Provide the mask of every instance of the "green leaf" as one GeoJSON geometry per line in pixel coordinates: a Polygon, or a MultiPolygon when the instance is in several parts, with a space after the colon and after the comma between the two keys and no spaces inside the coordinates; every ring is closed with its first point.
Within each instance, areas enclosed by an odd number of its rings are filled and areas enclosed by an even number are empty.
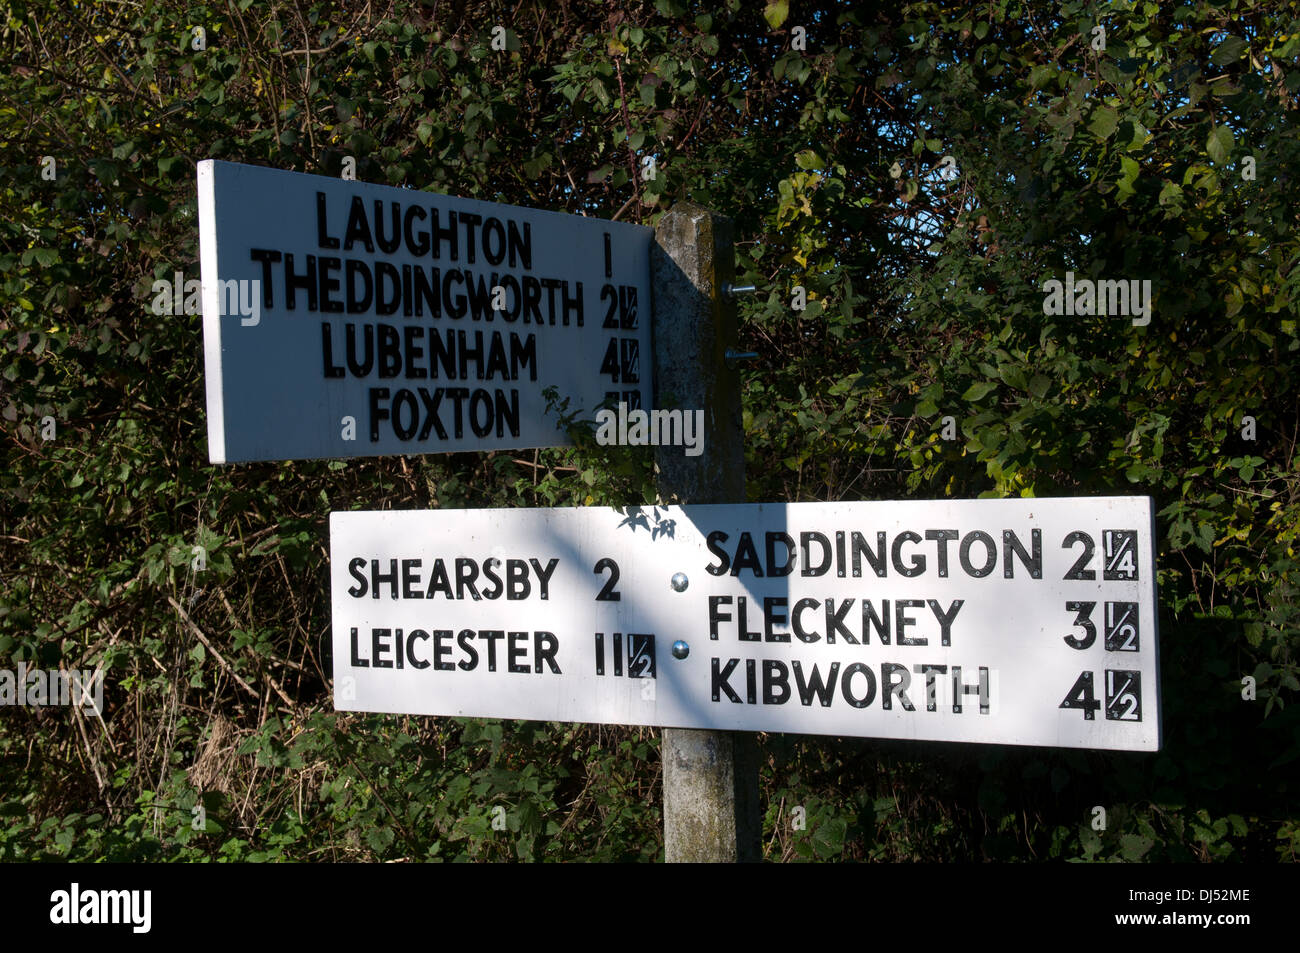
{"type": "Polygon", "coordinates": [[[1141,859],[1154,845],[1154,841],[1150,838],[1132,834],[1121,835],[1121,855],[1126,861],[1135,862],[1141,859]]]}
{"type": "Polygon", "coordinates": [[[997,385],[991,382],[978,382],[971,385],[963,394],[963,399],[971,402],[975,402],[980,400],[995,389],[997,385]]]}
{"type": "Polygon", "coordinates": [[[395,840],[395,834],[390,827],[385,826],[381,827],[371,827],[367,828],[365,836],[370,847],[377,852],[381,852],[395,840]]]}
{"type": "Polygon", "coordinates": [[[824,167],[824,162],[813,150],[803,150],[796,155],[796,163],[799,168],[806,170],[819,169],[824,167]]]}
{"type": "Polygon", "coordinates": [[[1210,59],[1211,64],[1217,67],[1223,67],[1240,59],[1248,46],[1247,41],[1237,36],[1229,36],[1220,43],[1211,54],[1210,59]]]}
{"type": "Polygon", "coordinates": [[[1244,297],[1240,288],[1234,285],[1229,288],[1225,300],[1225,313],[1227,317],[1234,317],[1241,311],[1244,304],[1244,297]]]}
{"type": "Polygon", "coordinates": [[[1097,139],[1103,140],[1111,136],[1117,127],[1119,115],[1117,111],[1109,107],[1102,106],[1095,110],[1088,127],[1097,139]]]}
{"type": "Polygon", "coordinates": [[[1122,174],[1117,186],[1121,195],[1126,196],[1136,193],[1133,184],[1140,174],[1140,167],[1138,161],[1125,156],[1120,159],[1122,174]]]}
{"type": "Polygon", "coordinates": [[[779,29],[788,17],[788,3],[783,0],[777,0],[777,2],[771,2],[766,5],[764,9],[764,17],[771,30],[779,29]]]}
{"type": "Polygon", "coordinates": [[[1055,67],[1048,65],[1039,65],[1031,68],[1029,76],[1029,84],[1032,89],[1040,89],[1047,85],[1056,75],[1056,71],[1055,67]]]}
{"type": "Polygon", "coordinates": [[[1236,143],[1232,130],[1225,125],[1220,125],[1211,132],[1207,140],[1206,149],[1209,156],[1217,164],[1223,164],[1236,143]]]}

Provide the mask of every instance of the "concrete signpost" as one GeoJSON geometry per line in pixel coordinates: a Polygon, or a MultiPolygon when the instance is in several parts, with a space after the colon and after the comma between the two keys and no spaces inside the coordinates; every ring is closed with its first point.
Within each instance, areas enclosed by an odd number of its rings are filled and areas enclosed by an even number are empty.
{"type": "Polygon", "coordinates": [[[336,708],[348,710],[1122,750],[1155,751],[1160,742],[1152,509],[1149,498],[1098,498],[716,505],[647,507],[332,513],[331,570],[336,708]]]}
{"type": "Polygon", "coordinates": [[[198,182],[209,448],[212,463],[555,446],[569,443],[543,393],[553,386],[568,410],[589,416],[606,397],[636,408],[649,403],[649,249],[654,234],[650,228],[364,183],[210,160],[199,163],[198,182]]]}

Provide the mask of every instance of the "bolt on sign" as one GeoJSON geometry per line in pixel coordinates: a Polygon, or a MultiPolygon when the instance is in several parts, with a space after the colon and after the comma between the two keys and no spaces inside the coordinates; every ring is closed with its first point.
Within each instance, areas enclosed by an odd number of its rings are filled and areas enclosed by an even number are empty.
{"type": "Polygon", "coordinates": [[[344,710],[1148,751],[1160,748],[1160,722],[1152,503],[1145,497],[712,505],[332,513],[331,570],[335,707],[344,710]]]}
{"type": "Polygon", "coordinates": [[[654,231],[646,227],[207,159],[198,165],[198,187],[209,449],[212,463],[556,446],[569,442],[543,392],[553,386],[563,412],[590,415],[604,400],[649,406],[649,250],[654,231]]]}

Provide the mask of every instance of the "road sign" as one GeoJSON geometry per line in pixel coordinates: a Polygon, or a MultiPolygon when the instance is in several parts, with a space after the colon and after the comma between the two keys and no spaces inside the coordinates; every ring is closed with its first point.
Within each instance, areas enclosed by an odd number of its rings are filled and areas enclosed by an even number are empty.
{"type": "Polygon", "coordinates": [[[589,418],[603,400],[649,407],[649,228],[346,180],[209,160],[198,163],[198,187],[210,460],[214,463],[553,446],[569,443],[543,393],[553,386],[562,405],[589,418]]]}
{"type": "Polygon", "coordinates": [[[677,507],[459,510],[331,513],[331,561],[335,702],[339,710],[470,716],[1128,750],[1157,750],[1161,741],[1151,499],[1100,498],[710,505],[677,507]]]}

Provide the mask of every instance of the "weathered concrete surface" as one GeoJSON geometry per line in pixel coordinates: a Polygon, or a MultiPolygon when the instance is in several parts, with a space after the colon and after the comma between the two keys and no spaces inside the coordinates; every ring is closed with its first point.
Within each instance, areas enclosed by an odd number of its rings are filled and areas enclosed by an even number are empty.
{"type": "Polygon", "coordinates": [[[747,733],[685,729],[664,729],[661,747],[664,776],[665,859],[669,862],[719,863],[726,862],[758,862],[761,858],[761,823],[757,779],[757,746],[753,735],[747,733]]]}
{"type": "Polygon", "coordinates": [[[724,363],[725,349],[736,346],[736,306],[723,295],[722,286],[734,279],[731,221],[690,203],[680,202],[661,218],[651,250],[653,314],[655,409],[703,409],[705,425],[704,452],[698,457],[687,457],[679,446],[656,448],[659,496],[664,503],[701,503],[744,502],[744,456],[739,374],[724,363]]]}
{"type": "MultiPolygon", "coordinates": [[[[651,249],[655,409],[703,409],[705,420],[703,454],[688,458],[681,447],[661,447],[656,450],[658,496],[663,503],[705,503],[744,502],[744,457],[739,375],[725,364],[725,351],[736,344],[736,308],[722,291],[735,275],[731,221],[691,203],[681,202],[662,217],[651,249]]],[[[753,734],[683,729],[664,729],[661,750],[664,774],[665,859],[669,862],[717,862],[758,861],[761,857],[761,826],[757,778],[757,747],[753,734]]]]}

